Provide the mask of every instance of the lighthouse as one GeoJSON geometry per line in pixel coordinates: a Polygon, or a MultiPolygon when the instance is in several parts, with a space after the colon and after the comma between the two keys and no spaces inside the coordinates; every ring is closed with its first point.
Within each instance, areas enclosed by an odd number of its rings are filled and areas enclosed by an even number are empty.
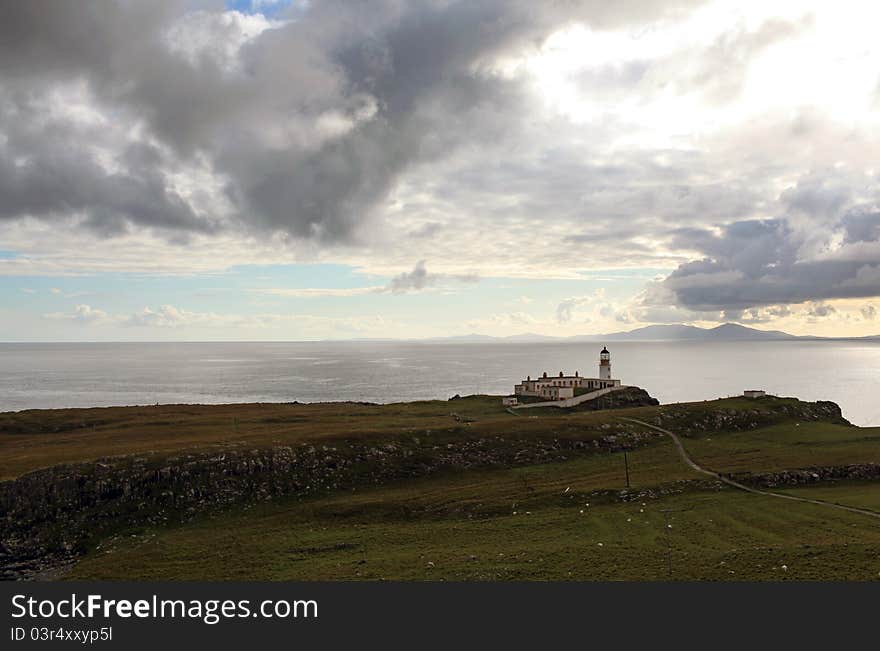
{"type": "MultiPolygon", "coordinates": [[[[524,380],[514,386],[514,395],[506,397],[512,400],[519,397],[535,397],[550,401],[578,400],[574,404],[595,398],[598,391],[603,394],[622,386],[620,379],[612,379],[610,353],[604,346],[600,353],[598,378],[583,377],[576,370],[572,376],[560,371],[558,376],[544,372],[534,380],[530,375],[524,380]]],[[[507,401],[504,406],[512,406],[513,402],[507,401]]],[[[549,404],[545,402],[534,402],[531,404],[549,404]]],[[[520,404],[517,408],[524,407],[520,404]]],[[[563,406],[571,406],[567,403],[563,406]]]]}
{"type": "Polygon", "coordinates": [[[611,380],[611,368],[610,353],[605,346],[600,353],[599,370],[599,379],[604,380],[611,380]]]}

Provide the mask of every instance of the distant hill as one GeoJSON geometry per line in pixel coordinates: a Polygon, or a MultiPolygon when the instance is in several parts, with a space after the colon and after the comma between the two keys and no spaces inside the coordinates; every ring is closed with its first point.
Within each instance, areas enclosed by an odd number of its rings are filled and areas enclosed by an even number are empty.
{"type": "Polygon", "coordinates": [[[768,331],[756,329],[732,323],[727,323],[708,329],[694,326],[682,325],[661,325],[649,326],[625,332],[612,333],[605,335],[593,336],[589,339],[600,339],[610,341],[647,340],[664,341],[690,340],[709,341],[775,340],[794,340],[800,337],[780,331],[768,331]]]}
{"type": "MultiPolygon", "coordinates": [[[[538,342],[592,341],[597,342],[632,341],[730,341],[839,340],[880,341],[880,335],[860,337],[833,337],[799,336],[776,330],[763,330],[749,327],[734,323],[725,323],[712,328],[705,328],[680,324],[654,325],[637,328],[633,330],[593,335],[580,335],[569,337],[551,336],[534,333],[527,333],[501,337],[473,333],[459,336],[437,337],[412,341],[470,343],[507,342],[515,343],[538,342]]],[[[394,340],[376,340],[363,340],[364,341],[394,341],[394,340]]]]}

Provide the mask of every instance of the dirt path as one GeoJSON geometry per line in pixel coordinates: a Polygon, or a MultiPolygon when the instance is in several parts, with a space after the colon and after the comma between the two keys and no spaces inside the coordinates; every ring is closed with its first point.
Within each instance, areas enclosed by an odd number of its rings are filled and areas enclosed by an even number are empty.
{"type": "Polygon", "coordinates": [[[677,435],[670,431],[640,420],[621,416],[620,419],[647,427],[668,435],[673,441],[683,461],[694,470],[714,478],[730,486],[750,493],[794,501],[819,505],[868,516],[880,520],[880,512],[837,504],[822,500],[798,497],[754,488],[728,478],[716,472],[704,468],[698,464],[689,456],[680,439],[677,435]]]}

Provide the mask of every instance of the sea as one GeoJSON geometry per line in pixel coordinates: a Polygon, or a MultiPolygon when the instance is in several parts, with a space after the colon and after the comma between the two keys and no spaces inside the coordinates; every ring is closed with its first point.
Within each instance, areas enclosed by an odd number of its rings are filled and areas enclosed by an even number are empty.
{"type": "MultiPolygon", "coordinates": [[[[360,401],[381,403],[449,398],[455,395],[511,393],[515,383],[529,375],[579,372],[582,376],[596,377],[601,343],[583,342],[346,342],[69,343],[0,343],[0,411],[52,408],[185,403],[294,402],[360,401]]],[[[747,389],[762,389],[777,395],[838,402],[845,417],[857,425],[880,425],[880,343],[859,341],[684,342],[611,342],[612,375],[626,385],[640,386],[663,403],[702,400],[740,394],[747,389]]]]}

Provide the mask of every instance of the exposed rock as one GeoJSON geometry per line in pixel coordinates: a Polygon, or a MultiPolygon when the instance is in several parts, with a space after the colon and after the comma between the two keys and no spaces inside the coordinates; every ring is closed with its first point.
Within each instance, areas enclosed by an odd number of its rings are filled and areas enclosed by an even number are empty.
{"type": "Polygon", "coordinates": [[[745,484],[765,488],[770,488],[827,482],[850,480],[880,480],[880,464],[874,463],[865,463],[823,467],[813,467],[801,469],[793,469],[772,473],[737,473],[729,475],[730,478],[745,484]]]}
{"type": "Polygon", "coordinates": [[[646,390],[639,387],[626,387],[619,390],[608,393],[598,398],[581,403],[571,409],[581,411],[630,408],[648,406],[656,406],[660,404],[658,400],[650,395],[646,390]]]}
{"type": "Polygon", "coordinates": [[[106,458],[95,462],[60,466],[32,472],[12,481],[0,482],[0,578],[28,578],[74,559],[113,531],[189,520],[201,513],[237,504],[246,505],[287,496],[307,496],[360,485],[380,484],[393,479],[426,476],[443,469],[522,465],[563,461],[576,454],[636,447],[656,433],[618,431],[615,436],[599,437],[587,430],[583,439],[456,438],[444,443],[412,438],[406,441],[341,442],[333,447],[308,445],[245,450],[231,447],[220,452],[182,454],[169,458],[143,456],[106,458]]]}
{"type": "Polygon", "coordinates": [[[851,425],[842,415],[841,409],[836,403],[828,401],[809,402],[799,401],[789,401],[768,396],[755,403],[755,407],[747,409],[728,407],[714,407],[701,413],[690,407],[674,404],[661,407],[654,419],[655,424],[688,437],[698,437],[707,432],[748,430],[793,420],[808,421],[822,421],[845,425],[851,425]]]}

